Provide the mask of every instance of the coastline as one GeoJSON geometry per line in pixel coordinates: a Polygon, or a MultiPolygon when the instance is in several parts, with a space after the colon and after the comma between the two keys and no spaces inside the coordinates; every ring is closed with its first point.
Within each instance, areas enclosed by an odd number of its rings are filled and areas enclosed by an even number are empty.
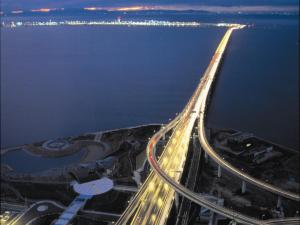
{"type": "MultiPolygon", "coordinates": [[[[41,150],[38,149],[33,146],[37,143],[44,143],[48,141],[54,140],[65,139],[75,139],[79,137],[91,135],[101,135],[109,133],[124,131],[134,129],[145,128],[153,126],[162,126],[165,124],[155,123],[150,123],[148,124],[144,124],[119,128],[93,132],[88,132],[75,136],[64,137],[46,140],[35,142],[33,143],[20,145],[13,147],[4,148],[0,150],[0,155],[3,155],[10,151],[19,150],[27,146],[33,147],[32,151],[29,151],[31,154],[38,155],[42,154],[41,150]]],[[[259,136],[254,135],[254,137],[263,142],[266,142],[277,147],[288,151],[292,153],[299,154],[299,150],[288,147],[278,143],[276,143],[270,140],[258,137],[259,136]]],[[[75,144],[77,145],[69,147],[72,148],[76,147],[76,149],[70,150],[66,150],[66,154],[62,155],[47,155],[51,157],[56,157],[56,156],[60,157],[65,155],[72,154],[76,152],[81,148],[85,141],[81,140],[80,143],[81,144],[77,143],[75,144]]],[[[207,129],[212,130],[230,130],[236,132],[240,132],[245,133],[248,131],[242,131],[231,128],[220,128],[210,127],[207,129]]]]}
{"type": "MultiPolygon", "coordinates": [[[[150,124],[145,124],[133,126],[126,127],[113,129],[103,130],[105,131],[88,132],[75,136],[63,137],[45,140],[39,141],[32,143],[27,144],[19,145],[12,147],[4,148],[0,150],[0,155],[3,155],[11,151],[18,150],[26,146],[28,146],[33,145],[37,143],[43,143],[52,140],[60,139],[75,138],[82,136],[93,135],[110,133],[112,132],[116,132],[126,130],[135,129],[152,126],[161,126],[165,124],[155,123],[148,123],[150,124]]],[[[30,152],[33,153],[34,155],[34,152],[30,152]]],[[[72,153],[74,153],[73,151],[72,153]]]]}

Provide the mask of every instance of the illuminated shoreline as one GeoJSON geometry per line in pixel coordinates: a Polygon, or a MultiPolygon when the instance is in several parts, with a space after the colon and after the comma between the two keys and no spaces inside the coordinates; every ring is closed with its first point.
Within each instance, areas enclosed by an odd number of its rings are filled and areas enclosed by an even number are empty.
{"type": "Polygon", "coordinates": [[[50,20],[48,21],[38,21],[26,22],[18,21],[2,22],[0,27],[11,28],[23,27],[40,26],[141,26],[145,27],[150,26],[150,27],[154,26],[163,27],[193,27],[208,26],[229,27],[237,24],[221,23],[202,23],[193,21],[191,22],[169,21],[150,20],[140,21],[123,21],[119,20],[107,21],[84,21],[76,20],[54,21],[50,20]]]}

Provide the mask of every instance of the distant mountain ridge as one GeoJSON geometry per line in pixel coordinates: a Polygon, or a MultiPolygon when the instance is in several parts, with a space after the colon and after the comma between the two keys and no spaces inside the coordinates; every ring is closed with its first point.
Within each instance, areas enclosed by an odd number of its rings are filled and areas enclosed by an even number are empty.
{"type": "Polygon", "coordinates": [[[145,0],[139,0],[141,1],[133,0],[117,0],[113,1],[107,0],[98,1],[92,0],[71,0],[73,1],[67,0],[56,1],[52,0],[42,0],[38,1],[34,0],[1,0],[1,11],[24,10],[29,10],[43,8],[60,8],[69,9],[89,7],[105,7],[109,8],[130,7],[138,6],[145,7],[158,7],[165,8],[172,7],[173,9],[178,8],[176,9],[180,10],[180,8],[190,9],[202,7],[245,7],[243,6],[252,7],[262,6],[275,7],[284,7],[291,6],[295,8],[299,8],[299,0],[234,0],[230,1],[226,0],[185,0],[187,1],[179,0],[172,0],[174,1],[166,0],[151,0],[153,1],[145,0]]]}

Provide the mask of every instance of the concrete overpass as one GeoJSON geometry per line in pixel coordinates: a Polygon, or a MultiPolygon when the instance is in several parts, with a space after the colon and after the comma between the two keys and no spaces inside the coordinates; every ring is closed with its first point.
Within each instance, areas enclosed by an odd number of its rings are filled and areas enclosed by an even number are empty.
{"type": "MultiPolygon", "coordinates": [[[[199,134],[201,141],[201,145],[208,154],[213,155],[213,150],[205,140],[204,120],[204,116],[207,98],[210,92],[211,87],[232,32],[236,29],[243,28],[241,25],[234,25],[228,29],[221,41],[213,57],[198,86],[182,112],[172,121],[164,127],[151,138],[147,147],[147,154],[148,160],[153,170],[120,218],[117,224],[125,224],[129,222],[132,224],[165,224],[169,214],[174,199],[175,191],[194,202],[214,212],[244,224],[268,224],[284,222],[294,223],[299,222],[299,218],[290,218],[268,221],[264,221],[241,214],[213,203],[197,193],[195,193],[180,184],[181,177],[187,154],[189,141],[195,121],[199,116],[199,134]],[[159,159],[156,159],[156,143],[171,130],[173,131],[171,136],[159,159]]],[[[264,189],[276,194],[298,201],[300,196],[280,189],[249,176],[240,171],[236,170],[231,166],[229,170],[242,179],[264,189]]],[[[225,162],[220,161],[216,162],[224,166],[225,162]]]]}

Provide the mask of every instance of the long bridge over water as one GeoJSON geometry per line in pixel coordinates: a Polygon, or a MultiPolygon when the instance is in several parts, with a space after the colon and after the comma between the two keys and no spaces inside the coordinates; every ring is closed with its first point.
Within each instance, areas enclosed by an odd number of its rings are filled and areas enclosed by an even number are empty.
{"type": "Polygon", "coordinates": [[[189,144],[196,121],[198,120],[198,134],[200,143],[202,148],[218,165],[241,179],[244,187],[248,183],[278,195],[280,201],[281,197],[299,202],[300,195],[281,189],[263,181],[259,180],[236,168],[221,158],[208,143],[205,132],[204,120],[206,107],[212,84],[215,78],[223,56],[233,31],[244,28],[244,25],[235,25],[228,28],[209,64],[196,89],[183,110],[175,119],[165,126],[152,137],[149,142],[147,148],[147,155],[149,163],[153,169],[120,218],[117,223],[118,225],[131,224],[141,225],[150,224],[166,224],[168,218],[173,204],[176,192],[195,203],[200,205],[216,213],[232,219],[238,223],[247,224],[299,224],[300,220],[298,217],[269,220],[261,220],[244,215],[232,210],[213,203],[203,196],[188,189],[180,183],[187,156],[189,144]],[[164,138],[167,132],[173,132],[158,160],[156,157],[156,145],[160,139],[164,138]]]}
{"type": "MultiPolygon", "coordinates": [[[[217,214],[233,220],[238,223],[255,225],[260,224],[300,224],[300,217],[272,219],[273,220],[262,220],[248,216],[219,205],[211,201],[205,196],[197,193],[180,183],[182,178],[187,159],[189,149],[189,145],[191,138],[195,139],[194,127],[198,127],[198,137],[201,148],[205,154],[218,164],[218,175],[221,175],[221,169],[225,169],[242,181],[242,189],[246,188],[247,183],[272,193],[278,196],[278,205],[283,197],[284,198],[300,203],[300,195],[274,186],[271,184],[255,178],[241,170],[239,170],[219,156],[209,143],[205,130],[205,116],[208,99],[212,85],[215,79],[231,35],[236,30],[244,28],[244,25],[232,24],[228,29],[222,39],[209,64],[196,89],[181,113],[173,120],[156,133],[150,140],[147,147],[147,157],[152,169],[146,180],[137,192],[117,222],[118,225],[132,224],[141,225],[150,225],[154,224],[161,225],[166,224],[170,214],[176,194],[180,194],[186,199],[199,205],[217,214]],[[156,154],[156,145],[160,139],[165,139],[166,133],[172,133],[161,153],[158,160],[156,154]]],[[[56,224],[67,224],[77,213],[81,209],[88,198],[81,196],[76,198],[56,222],[56,224]]],[[[130,187],[124,186],[116,186],[115,189],[134,192],[137,190],[130,187]]],[[[101,216],[117,218],[120,215],[109,214],[101,212],[101,216]]],[[[174,24],[174,26],[198,26],[199,24],[174,24]]],[[[12,223],[17,225],[22,217],[12,223]]],[[[56,26],[56,23],[45,24],[56,26]]],[[[120,25],[127,25],[125,22],[120,25]]],[[[146,25],[142,23],[136,25],[146,25]]],[[[193,164],[198,164],[194,160],[193,164]]],[[[33,205],[28,211],[35,206],[33,205]]],[[[77,25],[72,23],[69,25],[77,25]]],[[[162,24],[170,26],[170,24],[162,24]]]]}

